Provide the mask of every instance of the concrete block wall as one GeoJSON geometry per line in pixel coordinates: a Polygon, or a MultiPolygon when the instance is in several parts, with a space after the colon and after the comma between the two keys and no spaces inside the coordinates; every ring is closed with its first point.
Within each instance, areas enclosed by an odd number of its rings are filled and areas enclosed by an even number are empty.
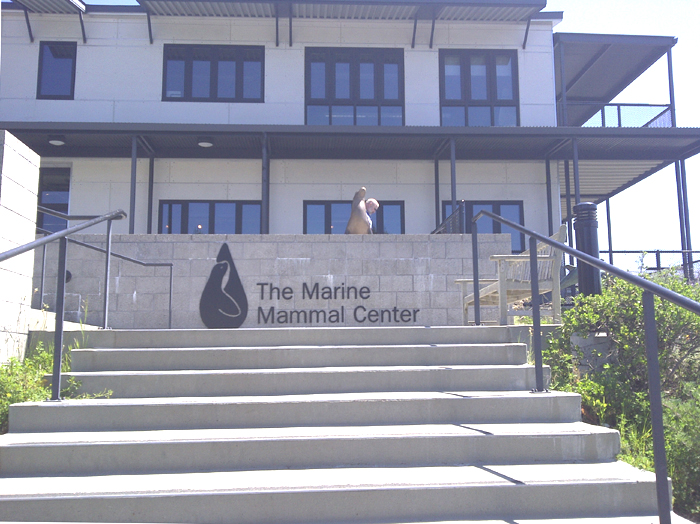
{"type": "MultiPolygon", "coordinates": [[[[0,129],[0,253],[30,242],[35,239],[36,215],[39,169],[39,156],[8,132],[0,129]]],[[[0,263],[0,343],[0,363],[13,356],[23,356],[28,328],[36,324],[30,305],[32,294],[32,280],[34,256],[29,252],[0,263]]]]}
{"type": "MultiPolygon", "coordinates": [[[[462,325],[460,292],[453,280],[472,276],[471,235],[114,235],[113,252],[149,262],[170,262],[174,263],[173,328],[205,328],[199,313],[200,298],[222,244],[228,244],[250,307],[243,327],[425,325],[462,325]],[[334,298],[323,298],[325,287],[338,289],[334,298]],[[342,297],[343,289],[356,288],[357,296],[342,297]]],[[[168,328],[169,269],[160,267],[143,267],[113,258],[110,283],[109,328],[168,328]]],[[[67,267],[73,277],[66,287],[67,320],[101,324],[103,316],[104,255],[69,243],[67,267]]],[[[480,273],[483,278],[495,278],[496,269],[489,255],[510,253],[510,235],[480,235],[480,273]]],[[[45,302],[52,308],[55,301],[56,246],[48,249],[45,302]]],[[[82,235],[75,238],[104,247],[105,235],[82,235]]],[[[36,265],[35,284],[37,288],[40,264],[36,265]]]]}

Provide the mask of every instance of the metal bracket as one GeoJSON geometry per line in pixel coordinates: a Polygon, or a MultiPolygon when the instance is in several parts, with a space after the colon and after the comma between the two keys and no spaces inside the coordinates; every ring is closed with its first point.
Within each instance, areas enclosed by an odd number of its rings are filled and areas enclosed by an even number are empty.
{"type": "Polygon", "coordinates": [[[83,43],[85,44],[87,42],[86,35],[85,26],[84,24],[83,13],[82,11],[78,11],[81,28],[82,34],[83,43]]]}
{"type": "Polygon", "coordinates": [[[433,48],[434,34],[435,30],[436,14],[435,9],[433,9],[432,18],[431,34],[430,39],[429,48],[431,49],[433,48]]]}
{"type": "Polygon", "coordinates": [[[147,21],[149,37],[150,44],[153,44],[154,42],[152,28],[151,17],[150,12],[147,12],[147,21]]]}
{"type": "Polygon", "coordinates": [[[531,18],[528,18],[526,29],[522,46],[522,49],[525,50],[526,48],[527,43],[531,24],[531,18]]]}
{"type": "Polygon", "coordinates": [[[412,41],[411,46],[412,49],[415,48],[416,33],[417,29],[417,24],[418,18],[417,13],[414,18],[414,24],[412,41]]]}
{"type": "Polygon", "coordinates": [[[25,6],[24,11],[25,19],[29,36],[31,44],[32,42],[33,44],[34,40],[34,39],[29,19],[28,12],[27,8],[25,6]]]}

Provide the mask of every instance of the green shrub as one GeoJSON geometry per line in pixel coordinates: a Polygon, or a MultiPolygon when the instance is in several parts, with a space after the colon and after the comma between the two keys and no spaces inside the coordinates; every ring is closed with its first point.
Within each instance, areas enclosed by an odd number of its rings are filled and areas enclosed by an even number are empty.
{"type": "MultiPolygon", "coordinates": [[[[603,282],[603,289],[600,295],[576,298],[572,309],[563,314],[562,327],[550,337],[548,347],[544,352],[544,361],[552,367],[552,388],[580,393],[582,400],[582,417],[587,422],[609,426],[618,429],[621,435],[621,452],[619,458],[636,466],[653,470],[653,458],[642,299],[642,289],[619,278],[605,276],[603,282]],[[609,354],[591,356],[603,365],[587,367],[580,350],[571,343],[572,334],[588,337],[597,333],[606,334],[611,343],[609,354]]],[[[700,391],[697,380],[700,375],[700,317],[667,301],[655,298],[655,312],[659,341],[659,357],[664,405],[664,414],[669,471],[673,479],[675,511],[689,518],[695,518],[700,522],[700,408],[700,391]]],[[[687,283],[676,271],[666,271],[647,278],[696,301],[700,301],[700,286],[687,283]]]]}
{"type": "MultiPolygon", "coordinates": [[[[53,349],[51,345],[45,348],[40,342],[35,349],[29,352],[23,360],[16,358],[11,359],[0,367],[0,434],[6,433],[8,429],[9,408],[11,404],[23,402],[42,401],[51,397],[51,390],[45,375],[50,375],[53,370],[53,349]]],[[[82,394],[78,393],[81,384],[72,377],[67,382],[61,392],[62,398],[86,398],[107,397],[111,396],[111,391],[106,390],[95,395],[82,394]]],[[[64,351],[62,362],[62,372],[70,371],[70,347],[64,351]]]]}

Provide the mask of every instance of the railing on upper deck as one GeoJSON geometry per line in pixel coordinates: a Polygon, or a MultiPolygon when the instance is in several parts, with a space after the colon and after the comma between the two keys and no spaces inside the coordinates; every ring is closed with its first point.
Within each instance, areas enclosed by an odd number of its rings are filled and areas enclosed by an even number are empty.
{"type": "Polygon", "coordinates": [[[430,234],[461,234],[465,233],[466,215],[466,205],[464,200],[457,203],[457,207],[455,211],[440,224],[441,225],[430,234]]]}
{"type": "Polygon", "coordinates": [[[588,106],[596,109],[595,114],[581,126],[584,127],[618,127],[641,128],[645,127],[654,128],[666,128],[673,127],[671,109],[670,104],[649,104],[611,103],[602,105],[598,102],[573,102],[569,101],[566,106],[588,106]]]}
{"type": "MultiPolygon", "coordinates": [[[[652,430],[657,500],[660,524],[671,524],[671,513],[663,422],[663,411],[661,397],[661,385],[658,352],[658,336],[654,310],[654,294],[694,313],[700,315],[700,304],[688,298],[638,276],[630,273],[583,252],[528,229],[520,225],[487,211],[481,211],[472,220],[472,242],[475,323],[480,325],[479,298],[479,286],[478,232],[477,221],[485,216],[504,224],[524,234],[529,237],[530,257],[531,267],[537,267],[537,241],[542,242],[552,246],[598,269],[614,275],[643,289],[642,295],[649,390],[652,424],[652,430]]],[[[536,392],[544,392],[542,361],[542,335],[540,321],[540,301],[539,282],[533,277],[531,290],[533,314],[533,348],[536,370],[536,392]]]]}

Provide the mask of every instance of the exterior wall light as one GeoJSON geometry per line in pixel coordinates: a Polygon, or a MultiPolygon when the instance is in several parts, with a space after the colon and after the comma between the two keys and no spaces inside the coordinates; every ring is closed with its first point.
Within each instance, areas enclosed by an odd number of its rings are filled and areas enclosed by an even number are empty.
{"type": "Polygon", "coordinates": [[[197,140],[198,145],[203,148],[208,148],[213,147],[214,143],[212,137],[199,137],[197,140]]]}
{"type": "Polygon", "coordinates": [[[49,136],[48,143],[54,146],[62,146],[66,144],[65,137],[62,135],[51,135],[53,136],[49,136]]]}

